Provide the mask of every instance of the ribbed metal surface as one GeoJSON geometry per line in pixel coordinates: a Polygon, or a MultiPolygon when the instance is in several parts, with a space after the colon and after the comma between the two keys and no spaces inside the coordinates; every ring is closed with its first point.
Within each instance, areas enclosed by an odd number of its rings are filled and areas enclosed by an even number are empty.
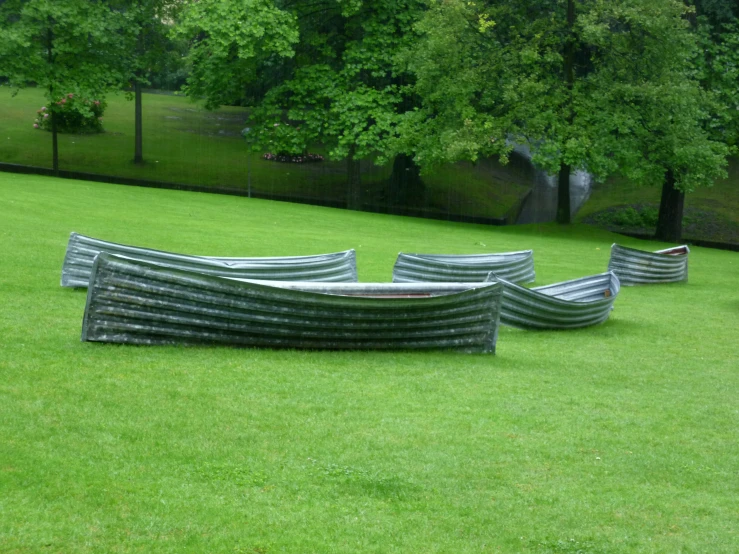
{"type": "Polygon", "coordinates": [[[627,285],[676,282],[687,281],[688,277],[688,262],[689,248],[685,245],[652,252],[648,252],[615,244],[611,248],[611,254],[608,269],[616,273],[622,284],[627,285]]]}
{"type": "Polygon", "coordinates": [[[608,272],[544,286],[528,289],[506,280],[500,279],[492,274],[487,278],[491,281],[498,280],[504,284],[503,303],[501,310],[501,324],[526,329],[570,329],[595,325],[607,320],[620,290],[619,278],[612,272],[608,272]]]}
{"type": "Polygon", "coordinates": [[[62,287],[87,287],[94,258],[98,253],[105,252],[135,258],[170,267],[196,271],[210,275],[244,278],[297,281],[357,282],[357,274],[355,250],[334,253],[308,256],[278,257],[260,257],[244,258],[193,256],[113,243],[71,233],[63,265],[61,283],[62,287]]]}
{"type": "Polygon", "coordinates": [[[93,267],[82,329],[82,340],[134,344],[201,344],[205,343],[288,348],[343,349],[398,349],[445,348],[468,352],[494,353],[495,349],[503,287],[501,283],[399,285],[389,284],[369,284],[265,283],[210,276],[195,272],[168,268],[137,260],[102,253],[97,257],[93,267]]]}
{"type": "Polygon", "coordinates": [[[533,255],[532,250],[514,252],[466,255],[450,255],[416,254],[399,253],[393,269],[393,282],[484,282],[488,274],[492,271],[502,278],[513,282],[522,283],[532,282],[535,278],[533,255]]]}

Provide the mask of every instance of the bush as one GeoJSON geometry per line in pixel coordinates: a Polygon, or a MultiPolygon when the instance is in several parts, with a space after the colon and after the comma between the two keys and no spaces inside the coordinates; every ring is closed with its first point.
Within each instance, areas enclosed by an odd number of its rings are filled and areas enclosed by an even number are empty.
{"type": "Polygon", "coordinates": [[[653,207],[644,207],[641,211],[641,216],[644,226],[649,227],[656,227],[658,221],[658,217],[659,213],[657,208],[653,207]]]}
{"type": "MultiPolygon", "coordinates": [[[[57,131],[61,133],[99,133],[104,131],[102,124],[102,116],[107,105],[105,101],[86,99],[69,92],[54,103],[53,108],[56,115],[57,125],[57,131]]],[[[52,131],[51,116],[51,110],[45,106],[38,110],[34,124],[34,128],[48,131],[52,131]]]]}
{"type": "Polygon", "coordinates": [[[594,218],[597,223],[602,225],[609,226],[636,228],[655,228],[658,218],[658,209],[651,206],[638,206],[635,208],[631,206],[613,208],[597,214],[594,218]]]}

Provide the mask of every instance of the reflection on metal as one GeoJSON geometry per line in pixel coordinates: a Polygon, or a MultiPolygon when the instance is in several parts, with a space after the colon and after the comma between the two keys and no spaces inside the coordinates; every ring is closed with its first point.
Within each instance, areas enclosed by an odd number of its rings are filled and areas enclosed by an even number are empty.
{"type": "Polygon", "coordinates": [[[344,349],[412,349],[445,348],[466,352],[495,353],[503,287],[502,283],[382,284],[348,284],[265,282],[216,277],[196,272],[165,267],[133,259],[102,253],[96,258],[92,271],[82,330],[82,340],[134,344],[220,344],[288,348],[344,349]]]}
{"type": "Polygon", "coordinates": [[[611,254],[608,269],[616,273],[622,284],[627,285],[688,281],[688,260],[689,248],[685,245],[652,252],[648,252],[613,244],[611,248],[611,254]]]}
{"type": "Polygon", "coordinates": [[[515,252],[484,254],[462,255],[408,254],[401,252],[398,256],[393,271],[392,282],[483,282],[491,271],[501,278],[518,283],[525,283],[532,282],[535,278],[533,255],[533,249],[515,252]]]}
{"type": "Polygon", "coordinates": [[[549,285],[528,289],[503,279],[491,273],[487,280],[493,281],[497,280],[504,283],[503,304],[501,310],[501,324],[526,329],[570,329],[595,325],[607,320],[620,289],[619,279],[612,271],[602,274],[585,277],[549,285]]]}
{"type": "Polygon", "coordinates": [[[356,256],[354,250],[335,253],[306,256],[234,258],[226,257],[212,257],[185,255],[113,243],[71,233],[62,270],[61,287],[87,287],[94,258],[100,251],[143,260],[169,267],[197,271],[204,274],[230,277],[294,281],[357,282],[356,256]]]}

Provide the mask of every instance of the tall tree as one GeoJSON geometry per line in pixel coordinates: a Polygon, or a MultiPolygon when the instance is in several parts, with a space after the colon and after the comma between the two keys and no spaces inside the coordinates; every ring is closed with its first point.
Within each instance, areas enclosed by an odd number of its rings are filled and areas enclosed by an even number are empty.
{"type": "Polygon", "coordinates": [[[59,159],[56,121],[60,107],[57,103],[62,94],[73,93],[90,98],[101,97],[109,88],[120,86],[123,76],[120,64],[121,40],[120,28],[125,24],[120,14],[110,10],[106,2],[92,0],[7,0],[0,5],[0,75],[8,78],[11,85],[19,88],[34,84],[45,89],[52,123],[52,167],[57,172],[59,168],[59,159]]]}
{"type": "MultiPolygon", "coordinates": [[[[347,160],[347,206],[358,209],[362,202],[359,164],[361,159],[385,151],[387,141],[394,135],[398,114],[408,107],[409,99],[406,76],[396,71],[395,54],[410,43],[415,35],[412,26],[425,6],[420,0],[320,0],[278,2],[259,4],[283,27],[273,26],[271,33],[282,27],[282,37],[290,36],[289,51],[273,48],[256,33],[242,37],[230,32],[227,27],[203,23],[205,15],[198,9],[190,10],[185,18],[189,33],[198,37],[192,58],[193,69],[188,87],[191,94],[202,96],[212,105],[234,102],[250,89],[248,81],[260,78],[264,86],[251,115],[252,135],[255,147],[299,153],[317,142],[326,147],[330,158],[347,160]],[[212,56],[202,56],[216,45],[224,51],[215,64],[212,56]],[[246,60],[241,51],[245,51],[251,56],[246,60]]],[[[231,18],[247,20],[252,18],[246,4],[237,12],[231,13],[231,18]]]]}
{"type": "Polygon", "coordinates": [[[555,3],[523,0],[507,2],[465,2],[461,0],[435,1],[419,27],[425,36],[404,55],[405,61],[418,80],[417,92],[423,99],[423,107],[407,115],[402,126],[404,138],[397,144],[407,151],[420,140],[424,146],[415,156],[423,163],[435,163],[460,159],[476,159],[481,155],[500,155],[505,163],[513,143],[526,144],[532,149],[534,163],[559,177],[557,220],[562,223],[570,222],[570,175],[573,170],[588,167],[590,171],[603,173],[607,160],[591,150],[592,131],[580,117],[590,93],[589,75],[593,68],[576,21],[584,3],[566,0],[555,3]]]}
{"type": "Polygon", "coordinates": [[[150,84],[153,75],[166,69],[171,70],[171,65],[184,63],[179,58],[178,43],[170,37],[183,4],[178,0],[110,0],[113,6],[125,13],[128,23],[123,30],[123,36],[127,44],[121,55],[133,89],[134,107],[134,163],[143,165],[143,120],[142,111],[143,107],[142,88],[150,84]]]}
{"type": "Polygon", "coordinates": [[[712,124],[724,117],[728,107],[716,101],[715,95],[701,86],[690,60],[696,57],[696,35],[690,30],[687,15],[691,14],[681,2],[641,3],[632,1],[623,7],[606,4],[583,21],[584,31],[603,62],[599,74],[602,103],[609,106],[608,111],[595,114],[607,132],[598,136],[605,150],[612,153],[620,172],[636,182],[661,184],[662,190],[656,234],[657,239],[679,242],[681,236],[684,195],[698,187],[712,185],[716,178],[723,176],[729,150],[724,141],[711,131],[712,124]]]}
{"type": "Polygon", "coordinates": [[[685,7],[679,0],[654,3],[648,0],[586,1],[562,0],[555,5],[533,0],[512,0],[506,3],[447,0],[435,3],[420,25],[425,37],[405,55],[406,62],[417,78],[417,92],[423,99],[423,107],[405,116],[399,148],[415,148],[422,164],[496,154],[506,157],[514,142],[530,145],[537,165],[559,176],[560,201],[557,221],[568,222],[569,171],[576,168],[586,170],[601,178],[617,169],[634,178],[648,176],[660,184],[672,178],[680,191],[708,182],[721,171],[723,148],[704,133],[703,95],[692,76],[689,60],[693,43],[684,17],[685,7]]]}

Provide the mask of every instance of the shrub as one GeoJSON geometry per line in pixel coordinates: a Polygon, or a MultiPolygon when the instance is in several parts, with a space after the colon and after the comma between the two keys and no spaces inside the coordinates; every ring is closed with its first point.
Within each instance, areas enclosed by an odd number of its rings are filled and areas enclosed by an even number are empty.
{"type": "MultiPolygon", "coordinates": [[[[102,116],[107,105],[105,101],[86,99],[72,93],[69,93],[60,98],[53,106],[57,121],[57,131],[61,133],[103,133],[102,116]]],[[[44,105],[38,112],[34,124],[34,128],[48,131],[52,131],[51,118],[51,110],[44,105]]]]}
{"type": "Polygon", "coordinates": [[[649,227],[656,227],[658,221],[658,217],[659,213],[657,208],[653,207],[644,207],[641,211],[641,216],[644,226],[649,227]]]}
{"type": "Polygon", "coordinates": [[[594,219],[599,225],[636,228],[655,228],[658,218],[658,208],[650,206],[638,206],[636,207],[628,206],[626,207],[618,207],[607,210],[596,215],[594,219]]]}
{"type": "Polygon", "coordinates": [[[641,226],[642,222],[640,214],[632,207],[628,207],[624,209],[616,212],[615,211],[612,222],[616,225],[635,227],[641,226]]]}

